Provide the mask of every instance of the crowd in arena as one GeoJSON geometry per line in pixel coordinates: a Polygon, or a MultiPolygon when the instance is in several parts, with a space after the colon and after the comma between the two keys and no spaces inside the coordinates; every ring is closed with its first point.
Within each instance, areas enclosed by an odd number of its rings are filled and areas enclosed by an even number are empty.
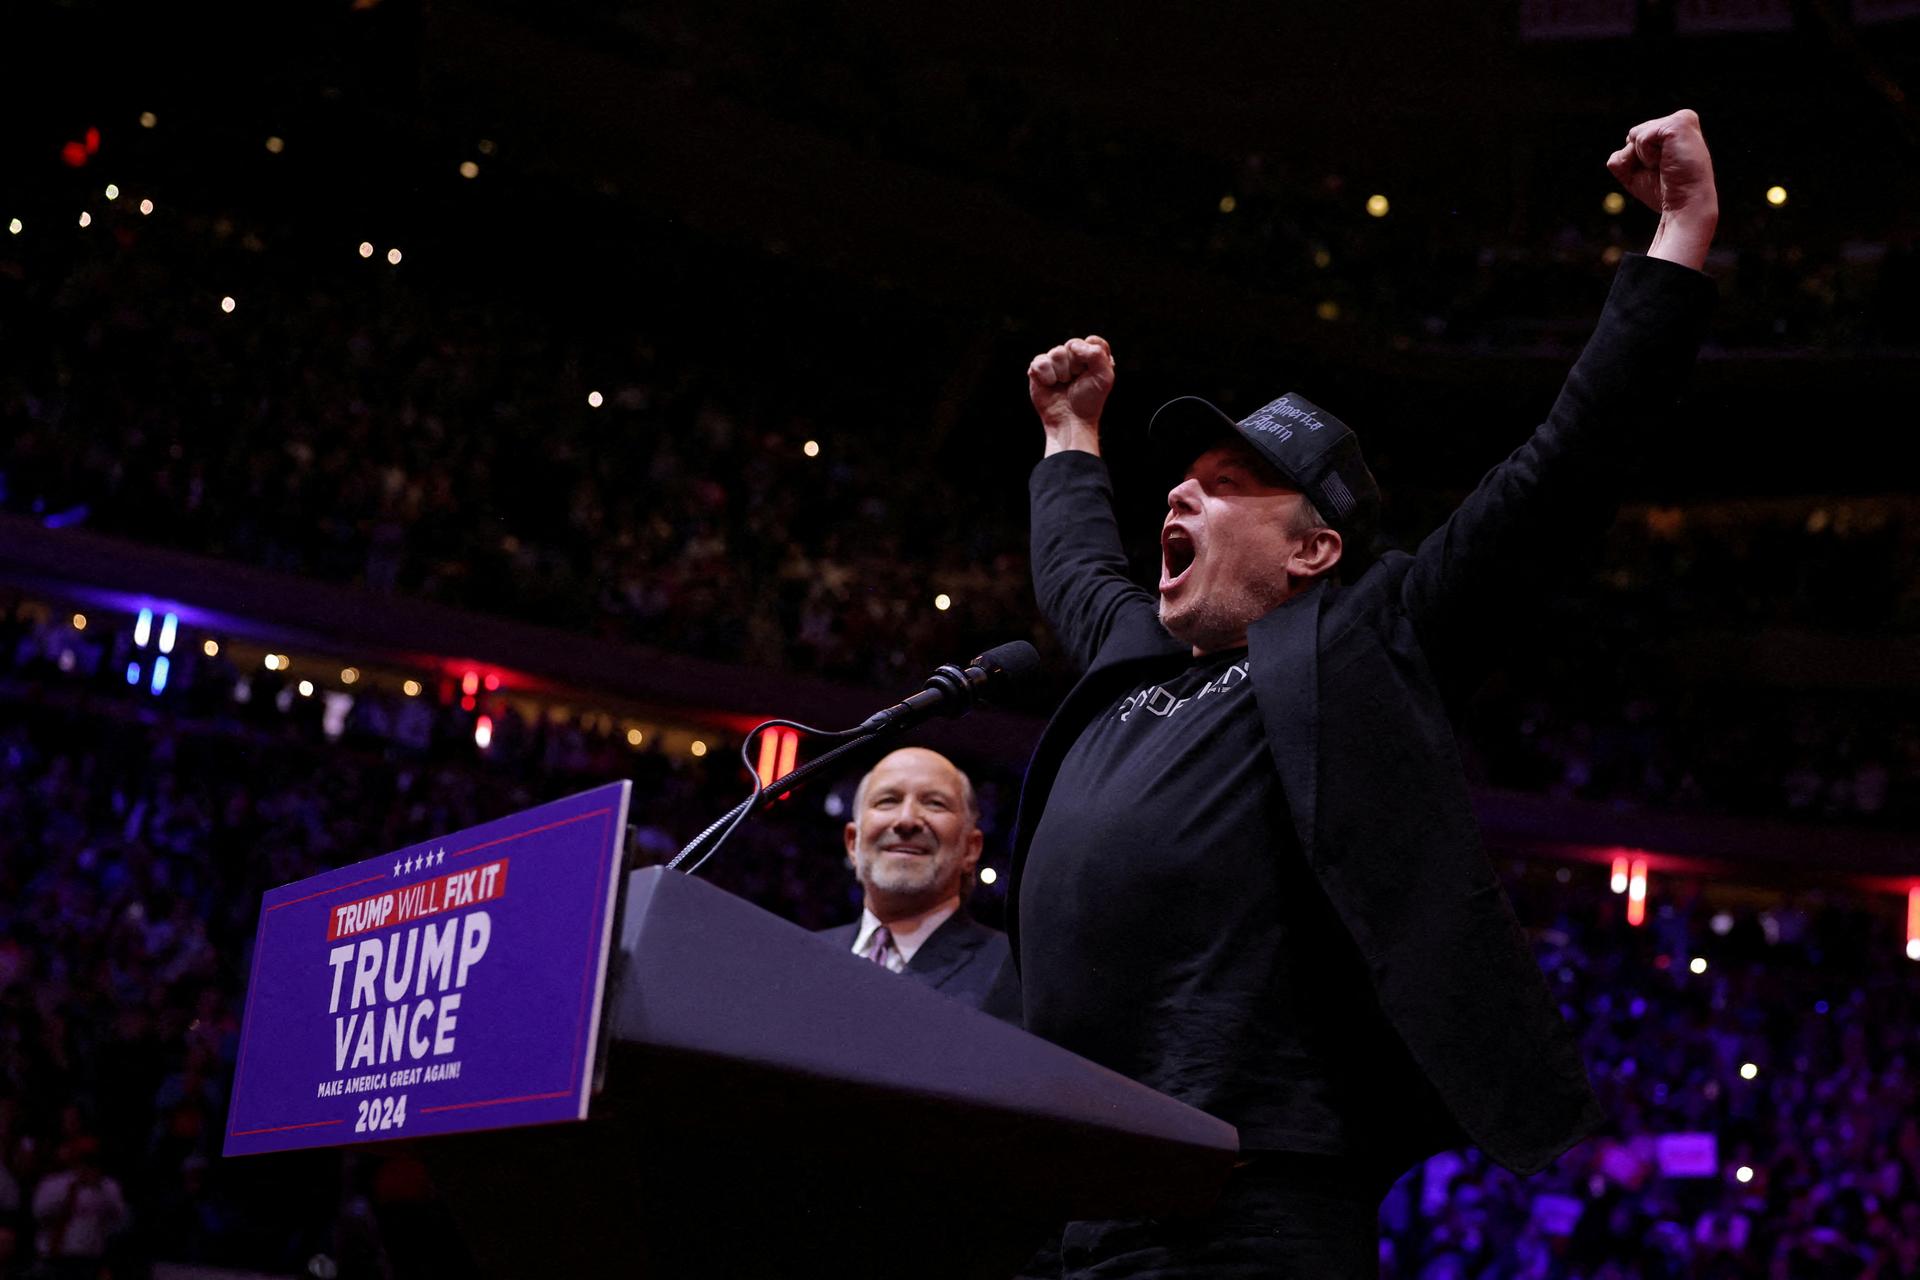
{"type": "MultiPolygon", "coordinates": [[[[939,378],[932,369],[899,372],[899,386],[847,378],[771,348],[753,382],[643,332],[623,341],[617,376],[600,385],[578,333],[447,285],[340,252],[320,264],[277,245],[288,232],[236,218],[110,210],[68,252],[41,260],[12,302],[47,314],[0,376],[0,509],[284,570],[736,662],[898,690],[940,663],[1018,635],[1048,643],[1030,600],[1019,487],[984,493],[976,473],[951,474],[934,452],[864,447],[835,423],[885,423],[939,378]],[[228,315],[193,281],[208,273],[253,280],[255,291],[228,315]],[[253,305],[255,298],[300,297],[300,306],[253,305]]],[[[1673,638],[1791,629],[1910,633],[1920,609],[1912,583],[1920,510],[1898,499],[1811,499],[1703,507],[1634,507],[1613,529],[1596,577],[1557,602],[1544,636],[1477,716],[1471,740],[1485,782],[1611,802],[1887,824],[1920,809],[1920,717],[1906,699],[1815,693],[1761,698],[1710,660],[1704,673],[1665,660],[1673,638]]],[[[1443,514],[1447,497],[1399,486],[1401,508],[1443,514]]]]}

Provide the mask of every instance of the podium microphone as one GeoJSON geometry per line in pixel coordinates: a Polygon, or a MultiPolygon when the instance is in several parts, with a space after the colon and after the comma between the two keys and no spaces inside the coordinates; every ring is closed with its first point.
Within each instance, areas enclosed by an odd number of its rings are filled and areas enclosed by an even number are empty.
{"type": "Polygon", "coordinates": [[[902,729],[936,715],[958,717],[971,710],[976,700],[990,691],[1001,692],[1023,682],[1040,667],[1040,657],[1032,644],[1016,640],[996,647],[973,659],[964,669],[950,663],[942,666],[927,680],[927,688],[869,717],[853,732],[863,734],[902,729]]]}

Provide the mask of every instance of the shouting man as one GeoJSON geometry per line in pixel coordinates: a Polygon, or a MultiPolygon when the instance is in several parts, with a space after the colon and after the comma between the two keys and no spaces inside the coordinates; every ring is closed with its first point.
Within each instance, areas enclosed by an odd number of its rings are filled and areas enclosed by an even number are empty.
{"type": "Polygon", "coordinates": [[[1215,1212],[1200,1221],[1070,1222],[1059,1247],[1066,1276],[1364,1276],[1376,1273],[1378,1199],[1393,1177],[1427,1153],[1466,1139],[1513,1171],[1536,1172],[1601,1120],[1586,1074],[1481,844],[1446,708],[1479,682],[1500,633],[1612,518],[1625,470],[1658,449],[1657,427],[1693,362],[1715,294],[1701,270],[1718,218],[1712,167],[1696,115],[1683,111],[1633,127],[1607,167],[1661,218],[1649,252],[1623,261],[1597,328],[1546,419],[1413,554],[1370,555],[1380,496],[1353,433],[1334,415],[1291,393],[1237,421],[1200,399],[1175,400],[1157,413],[1149,432],[1171,469],[1157,594],[1129,580],[1100,449],[1102,411],[1115,377],[1111,348],[1099,337],[1072,340],[1035,357],[1028,370],[1030,396],[1045,431],[1045,456],[1031,476],[1032,562],[1039,602],[1066,648],[1086,670],[1037,747],[1023,795],[1008,902],[1028,1029],[1237,1125],[1246,1155],[1215,1212]]]}

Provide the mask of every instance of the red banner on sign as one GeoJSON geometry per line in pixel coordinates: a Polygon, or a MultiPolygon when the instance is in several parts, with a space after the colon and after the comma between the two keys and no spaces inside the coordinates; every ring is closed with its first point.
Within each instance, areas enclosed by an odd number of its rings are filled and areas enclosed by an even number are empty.
{"type": "Polygon", "coordinates": [[[330,941],[372,930],[400,925],[448,911],[472,906],[503,897],[508,859],[503,858],[480,866],[449,872],[414,884],[389,890],[332,908],[327,917],[327,937],[330,941]]]}

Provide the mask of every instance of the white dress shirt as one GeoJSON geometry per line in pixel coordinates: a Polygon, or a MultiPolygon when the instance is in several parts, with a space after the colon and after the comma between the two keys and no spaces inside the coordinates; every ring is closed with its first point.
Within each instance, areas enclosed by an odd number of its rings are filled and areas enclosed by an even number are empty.
{"type": "Polygon", "coordinates": [[[864,955],[871,946],[874,933],[884,922],[890,930],[893,946],[886,960],[886,967],[897,973],[903,971],[922,944],[959,909],[960,897],[956,895],[923,913],[889,922],[881,921],[865,906],[851,950],[855,953],[864,955]]]}

